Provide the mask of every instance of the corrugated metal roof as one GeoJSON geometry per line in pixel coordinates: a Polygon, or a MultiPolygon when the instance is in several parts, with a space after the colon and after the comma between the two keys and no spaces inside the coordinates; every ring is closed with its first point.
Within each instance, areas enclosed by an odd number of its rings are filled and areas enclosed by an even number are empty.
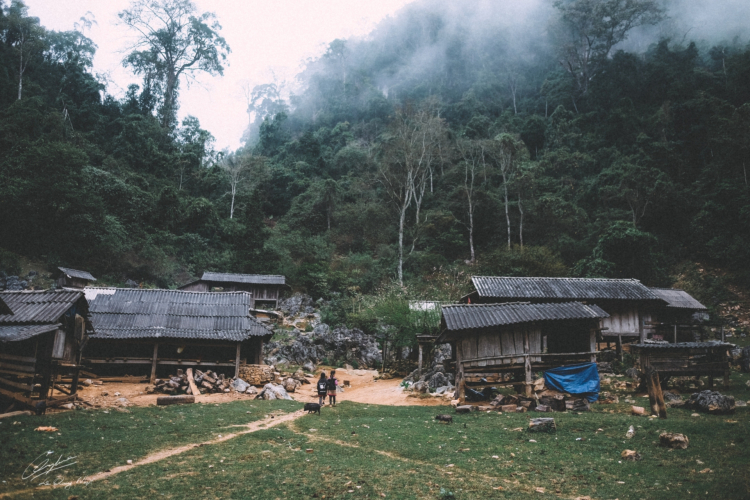
{"type": "Polygon", "coordinates": [[[689,309],[696,310],[706,310],[707,308],[685,291],[680,289],[652,288],[650,289],[659,297],[668,303],[668,307],[689,309]]]}
{"type": "Polygon", "coordinates": [[[26,340],[40,334],[55,330],[61,326],[60,322],[55,324],[37,325],[4,325],[0,326],[0,342],[9,342],[26,340]]]}
{"type": "Polygon", "coordinates": [[[727,348],[735,346],[729,343],[713,342],[694,342],[672,343],[668,343],[663,343],[630,344],[630,348],[653,349],[672,349],[695,348],[706,348],[725,347],[727,348]]]}
{"type": "Polygon", "coordinates": [[[97,281],[89,272],[67,268],[62,267],[58,267],[58,269],[70,277],[75,278],[92,281],[97,281]]]}
{"type": "Polygon", "coordinates": [[[537,304],[523,303],[459,305],[442,306],[442,314],[447,330],[461,330],[524,323],[538,321],[607,318],[608,314],[596,305],[585,305],[578,302],[537,304]]]}
{"type": "Polygon", "coordinates": [[[657,295],[639,281],[634,279],[605,279],[583,278],[509,277],[473,276],[472,281],[480,297],[485,297],[503,299],[554,299],[577,300],[600,299],[636,300],[661,300],[657,295]]]}
{"type": "Polygon", "coordinates": [[[232,283],[258,284],[285,285],[285,276],[281,275],[264,275],[244,274],[228,273],[204,272],[201,281],[225,282],[232,283]]]}
{"type": "Polygon", "coordinates": [[[12,311],[12,315],[0,315],[0,324],[47,323],[56,323],[64,313],[80,299],[83,295],[82,291],[60,290],[51,290],[49,291],[10,291],[0,292],[0,297],[12,311]]]}
{"type": "Polygon", "coordinates": [[[272,333],[249,314],[253,296],[246,292],[192,292],[173,290],[118,289],[112,294],[99,294],[89,303],[95,332],[95,339],[162,338],[176,338],[242,341],[254,336],[266,336],[272,333]]]}

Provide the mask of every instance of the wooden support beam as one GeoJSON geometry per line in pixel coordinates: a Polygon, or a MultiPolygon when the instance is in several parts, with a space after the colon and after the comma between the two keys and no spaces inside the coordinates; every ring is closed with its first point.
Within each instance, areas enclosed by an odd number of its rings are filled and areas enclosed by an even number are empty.
{"type": "Polygon", "coordinates": [[[622,335],[618,335],[617,337],[616,348],[616,353],[618,358],[620,362],[623,362],[623,354],[622,339],[622,335]]]}
{"type": "Polygon", "coordinates": [[[418,347],[418,378],[420,378],[422,373],[423,355],[423,347],[421,343],[420,343],[418,347]]]}
{"type": "Polygon", "coordinates": [[[658,371],[651,369],[646,373],[646,382],[652,413],[653,415],[657,415],[662,419],[666,419],[667,417],[663,394],[660,383],[658,371]]]}
{"type": "Polygon", "coordinates": [[[237,343],[236,350],[235,371],[234,377],[236,378],[239,377],[240,358],[241,350],[241,343],[237,343]]]}
{"type": "Polygon", "coordinates": [[[152,365],[152,367],[150,379],[150,384],[155,384],[156,376],[157,361],[158,351],[158,343],[154,343],[154,347],[152,365]]]}
{"type": "Polygon", "coordinates": [[[54,389],[55,389],[67,395],[71,395],[71,391],[70,391],[67,389],[58,384],[54,384],[53,390],[54,389]]]}
{"type": "Polygon", "coordinates": [[[675,323],[674,328],[674,332],[673,336],[674,338],[673,343],[677,344],[677,326],[675,323]]]}
{"type": "Polygon", "coordinates": [[[15,392],[1,388],[0,389],[0,394],[15,401],[22,403],[34,409],[37,401],[21,395],[15,392]]]}
{"type": "Polygon", "coordinates": [[[33,388],[30,383],[24,384],[0,377],[0,383],[26,391],[32,392],[33,388]]]}

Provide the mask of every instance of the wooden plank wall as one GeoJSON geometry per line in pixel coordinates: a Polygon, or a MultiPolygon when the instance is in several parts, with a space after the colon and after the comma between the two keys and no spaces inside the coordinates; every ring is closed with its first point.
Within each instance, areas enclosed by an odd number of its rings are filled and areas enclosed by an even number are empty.
{"type": "MultiPolygon", "coordinates": [[[[458,343],[461,353],[462,360],[466,361],[479,358],[488,358],[496,356],[504,356],[525,353],[524,344],[524,335],[528,331],[529,338],[529,353],[542,353],[541,329],[537,327],[528,327],[528,330],[523,325],[512,329],[506,329],[500,332],[486,329],[474,334],[462,338],[458,343]]],[[[484,360],[478,362],[478,366],[483,366],[501,364],[524,363],[523,355],[516,358],[511,358],[496,362],[484,360]]],[[[534,362],[542,361],[540,356],[530,358],[534,362]]]]}

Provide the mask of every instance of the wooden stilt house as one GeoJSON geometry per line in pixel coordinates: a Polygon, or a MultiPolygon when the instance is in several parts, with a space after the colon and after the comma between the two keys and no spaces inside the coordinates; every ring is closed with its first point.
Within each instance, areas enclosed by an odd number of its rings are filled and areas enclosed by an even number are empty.
{"type": "Polygon", "coordinates": [[[611,339],[616,340],[620,346],[623,339],[639,339],[642,343],[649,335],[652,315],[661,310],[667,305],[666,301],[636,279],[553,278],[543,277],[506,277],[472,276],[475,291],[462,298],[462,302],[474,304],[498,303],[518,301],[528,301],[534,303],[553,303],[571,301],[595,304],[608,313],[608,317],[601,319],[601,336],[606,340],[611,339]]]}
{"type": "Polygon", "coordinates": [[[463,399],[466,386],[476,388],[506,384],[524,385],[529,394],[533,384],[533,373],[550,368],[596,360],[596,337],[601,319],[607,319],[609,315],[596,305],[587,305],[577,302],[540,304],[516,303],[473,305],[451,305],[442,307],[441,332],[435,343],[449,343],[452,348],[456,370],[456,382],[459,399],[463,399]]]}
{"type": "Polygon", "coordinates": [[[654,293],[666,302],[665,306],[654,311],[649,325],[654,330],[652,338],[666,340],[674,343],[695,341],[694,335],[700,326],[697,316],[706,315],[707,308],[697,300],[683,290],[678,289],[650,288],[654,293]]]}
{"type": "Polygon", "coordinates": [[[96,294],[90,302],[92,321],[97,334],[92,336],[86,352],[85,363],[100,372],[112,367],[140,368],[149,371],[152,383],[160,368],[193,367],[207,367],[236,377],[241,363],[261,364],[263,343],[271,338],[272,333],[249,313],[253,302],[250,292],[223,292],[209,293],[174,290],[116,289],[96,294]]]}
{"type": "Polygon", "coordinates": [[[57,272],[55,277],[58,287],[62,288],[83,289],[91,283],[97,281],[89,272],[62,267],[58,267],[57,272]]]}
{"type": "Polygon", "coordinates": [[[93,333],[89,318],[88,305],[81,291],[60,290],[56,291],[14,291],[0,292],[0,399],[12,401],[17,405],[34,408],[41,412],[47,407],[55,406],[74,398],[77,390],[81,356],[89,334],[93,333]],[[68,375],[72,377],[72,385],[69,390],[55,383],[57,376],[68,375]],[[64,395],[53,397],[54,388],[64,395]]]}
{"type": "Polygon", "coordinates": [[[281,289],[286,286],[285,277],[281,275],[260,275],[229,273],[204,272],[200,280],[193,281],[180,287],[181,290],[206,292],[217,291],[229,292],[234,291],[246,291],[252,294],[253,303],[252,308],[269,308],[273,309],[277,307],[281,289]]]}

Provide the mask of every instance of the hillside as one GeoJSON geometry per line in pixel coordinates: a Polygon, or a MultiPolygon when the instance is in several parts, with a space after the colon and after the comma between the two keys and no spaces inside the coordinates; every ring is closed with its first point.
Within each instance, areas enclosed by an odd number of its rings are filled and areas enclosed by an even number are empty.
{"type": "MultiPolygon", "coordinates": [[[[111,97],[91,68],[95,44],[79,32],[49,32],[27,15],[18,1],[2,7],[0,57],[4,68],[16,68],[18,23],[34,26],[38,42],[27,52],[21,99],[18,74],[8,70],[0,78],[0,271],[17,275],[25,258],[41,263],[48,271],[59,265],[90,270],[106,284],[121,284],[130,279],[148,286],[174,287],[207,270],[285,274],[294,288],[339,304],[389,290],[392,282],[404,281],[407,296],[451,300],[464,293],[469,274],[635,277],[652,286],[678,285],[707,267],[720,269],[721,289],[750,287],[748,218],[750,198],[745,162],[750,144],[750,47],[742,36],[714,41],[651,37],[647,28],[665,26],[680,33],[679,19],[666,19],[655,2],[640,1],[641,16],[622,21],[643,29],[623,29],[619,40],[597,38],[597,19],[560,4],[534,3],[525,8],[477,0],[459,8],[448,2],[414,2],[361,39],[333,40],[323,56],[310,61],[293,88],[272,83],[254,88],[245,148],[231,154],[213,150],[211,136],[193,117],[165,128],[156,86],[131,86],[123,99],[111,97]],[[573,33],[586,21],[598,41],[588,64],[581,66],[573,33]]],[[[692,292],[714,308],[728,299],[696,277],[692,292]]]]}

